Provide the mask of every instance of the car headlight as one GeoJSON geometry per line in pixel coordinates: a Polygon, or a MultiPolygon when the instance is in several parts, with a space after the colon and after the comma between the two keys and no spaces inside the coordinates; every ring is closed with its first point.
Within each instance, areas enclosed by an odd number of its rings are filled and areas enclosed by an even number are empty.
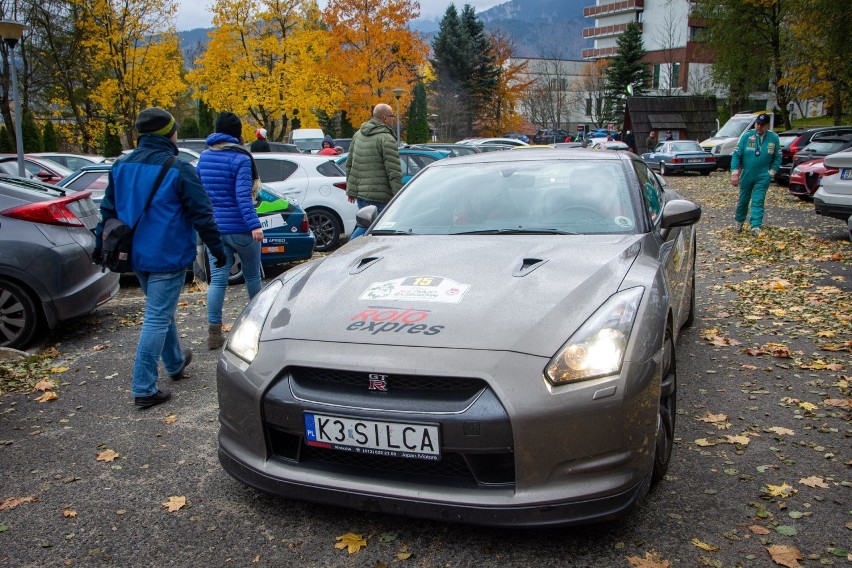
{"type": "Polygon", "coordinates": [[[253,298],[235,324],[225,348],[250,364],[258,353],[260,335],[267,316],[278,294],[284,286],[280,280],[275,280],[253,298]]]}
{"type": "Polygon", "coordinates": [[[616,374],[620,371],[631,331],[644,291],[643,287],[636,287],[617,293],[608,299],[574,334],[555,356],[550,361],[545,370],[545,375],[550,382],[556,385],[585,380],[616,374]]]}
{"type": "Polygon", "coordinates": [[[720,154],[721,152],[721,145],[717,145],[713,148],[712,153],[715,154],[720,154]]]}
{"type": "Polygon", "coordinates": [[[792,170],[792,173],[796,174],[797,173],[801,173],[801,172],[800,168],[797,167],[792,170]]]}

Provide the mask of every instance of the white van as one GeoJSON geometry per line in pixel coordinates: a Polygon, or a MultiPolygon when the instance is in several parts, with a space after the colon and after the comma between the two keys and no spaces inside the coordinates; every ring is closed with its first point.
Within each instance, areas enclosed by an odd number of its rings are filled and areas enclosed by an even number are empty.
{"type": "Polygon", "coordinates": [[[297,146],[301,152],[316,154],[322,147],[322,142],[325,135],[321,129],[317,128],[300,128],[290,131],[288,138],[288,142],[297,146]]]}
{"type": "Polygon", "coordinates": [[[717,159],[717,169],[730,170],[731,156],[742,134],[748,130],[754,128],[755,122],[758,115],[764,113],[768,114],[770,118],[770,130],[774,125],[774,115],[771,111],[740,112],[731,117],[719,131],[709,138],[699,143],[706,152],[710,153],[717,159]]]}

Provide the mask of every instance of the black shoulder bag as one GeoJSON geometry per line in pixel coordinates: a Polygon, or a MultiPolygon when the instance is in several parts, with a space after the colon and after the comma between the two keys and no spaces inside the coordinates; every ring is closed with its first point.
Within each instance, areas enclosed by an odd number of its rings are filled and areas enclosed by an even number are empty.
{"type": "Polygon", "coordinates": [[[175,160],[174,155],[164,163],[154,184],[145,206],[136,221],[131,227],[117,218],[110,219],[105,222],[102,237],[102,265],[104,270],[108,269],[113,272],[120,273],[129,272],[133,269],[131,264],[133,235],[139,222],[152,201],[168,170],[175,160]]]}

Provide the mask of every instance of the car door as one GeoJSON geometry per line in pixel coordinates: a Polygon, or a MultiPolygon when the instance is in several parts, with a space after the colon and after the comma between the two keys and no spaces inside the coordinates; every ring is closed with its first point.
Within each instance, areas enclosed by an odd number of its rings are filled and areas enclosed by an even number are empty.
{"type": "Polygon", "coordinates": [[[296,162],[277,156],[263,156],[255,153],[254,157],[260,178],[262,182],[269,185],[289,198],[295,198],[300,205],[304,208],[308,206],[308,191],[309,185],[307,173],[296,162]]]}

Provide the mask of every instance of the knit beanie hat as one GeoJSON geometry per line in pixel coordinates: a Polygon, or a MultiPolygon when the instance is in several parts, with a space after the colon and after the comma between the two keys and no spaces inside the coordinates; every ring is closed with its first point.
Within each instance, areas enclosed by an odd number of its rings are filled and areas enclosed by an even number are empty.
{"type": "Polygon", "coordinates": [[[174,133],[177,128],[175,120],[170,113],[160,108],[155,107],[151,107],[140,112],[135,123],[135,127],[140,135],[147,134],[154,134],[169,137],[174,133]]]}
{"type": "Polygon", "coordinates": [[[260,128],[256,130],[256,134],[257,138],[263,138],[263,139],[267,138],[267,130],[264,128],[260,128]]]}
{"type": "Polygon", "coordinates": [[[240,118],[233,113],[226,111],[219,114],[215,123],[215,132],[226,134],[238,139],[242,136],[242,124],[240,118]]]}

